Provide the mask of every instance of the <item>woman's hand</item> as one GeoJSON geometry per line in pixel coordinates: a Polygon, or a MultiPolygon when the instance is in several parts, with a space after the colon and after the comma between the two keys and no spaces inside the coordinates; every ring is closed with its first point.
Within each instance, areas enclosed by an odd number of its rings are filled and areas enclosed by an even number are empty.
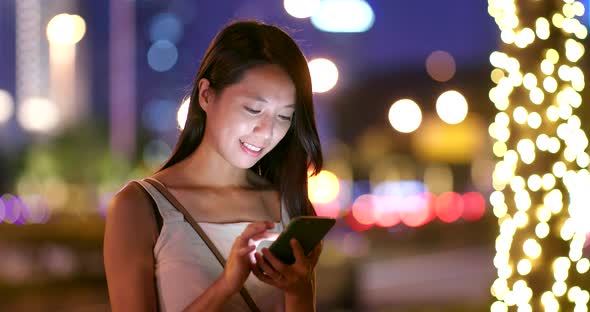
{"type": "Polygon", "coordinates": [[[274,227],[273,223],[269,221],[262,221],[260,222],[255,222],[247,226],[240,236],[236,238],[232,247],[226,263],[225,268],[220,279],[227,292],[231,294],[238,292],[243,286],[250,272],[250,260],[248,254],[255,249],[254,245],[249,245],[249,240],[251,239],[256,240],[264,236],[266,231],[274,227]]]}
{"type": "Polygon", "coordinates": [[[291,239],[290,243],[293,250],[295,261],[291,266],[283,263],[266,248],[262,248],[262,256],[256,252],[256,264],[251,265],[252,272],[262,281],[281,289],[287,294],[296,295],[310,292],[314,269],[318,261],[322,249],[323,241],[321,242],[306,256],[303,249],[300,244],[296,239],[291,239]]]}

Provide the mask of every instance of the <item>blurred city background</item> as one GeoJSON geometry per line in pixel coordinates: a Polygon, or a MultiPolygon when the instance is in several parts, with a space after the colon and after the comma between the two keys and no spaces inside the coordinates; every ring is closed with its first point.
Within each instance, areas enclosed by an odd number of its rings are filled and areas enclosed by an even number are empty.
{"type": "Polygon", "coordinates": [[[337,217],[338,223],[326,239],[318,268],[318,311],[490,311],[535,311],[537,303],[549,311],[561,304],[572,304],[563,310],[587,311],[589,281],[581,276],[588,271],[590,214],[583,212],[589,160],[585,125],[589,123],[584,83],[588,1],[533,1],[263,0],[0,0],[0,311],[109,311],[102,253],[105,208],[114,194],[130,180],[149,176],[168,157],[185,120],[190,86],[208,43],[222,26],[235,19],[256,19],[283,27],[294,37],[308,59],[313,82],[316,115],[325,159],[325,170],[309,180],[310,197],[320,215],[337,217]],[[569,185],[579,185],[576,197],[569,185]]]}

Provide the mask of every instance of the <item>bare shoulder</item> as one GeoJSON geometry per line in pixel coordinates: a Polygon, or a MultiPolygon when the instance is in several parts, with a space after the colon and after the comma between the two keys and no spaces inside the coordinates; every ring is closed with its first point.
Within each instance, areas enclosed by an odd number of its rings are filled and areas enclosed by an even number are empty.
{"type": "Polygon", "coordinates": [[[155,296],[153,247],[157,238],[156,222],[151,209],[151,201],[140,185],[136,183],[129,183],[115,195],[108,207],[103,247],[105,270],[110,300],[113,311],[142,311],[155,310],[155,296]]]}
{"type": "Polygon", "coordinates": [[[148,240],[142,243],[153,242],[153,239],[157,237],[157,229],[153,212],[151,200],[141,186],[136,183],[128,183],[125,187],[116,194],[108,207],[106,220],[107,226],[107,230],[114,230],[118,234],[117,236],[129,234],[140,242],[143,240],[148,240]]]}

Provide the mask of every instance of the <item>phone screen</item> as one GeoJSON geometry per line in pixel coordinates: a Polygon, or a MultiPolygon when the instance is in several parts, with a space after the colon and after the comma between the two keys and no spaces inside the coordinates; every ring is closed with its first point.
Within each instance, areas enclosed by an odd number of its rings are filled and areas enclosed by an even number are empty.
{"type": "Polygon", "coordinates": [[[289,241],[293,238],[297,239],[303,248],[305,254],[308,254],[320,242],[333,226],[335,223],[335,219],[325,217],[304,216],[294,218],[287,227],[270,246],[269,249],[273,254],[283,262],[287,264],[291,264],[295,262],[295,258],[289,241]]]}

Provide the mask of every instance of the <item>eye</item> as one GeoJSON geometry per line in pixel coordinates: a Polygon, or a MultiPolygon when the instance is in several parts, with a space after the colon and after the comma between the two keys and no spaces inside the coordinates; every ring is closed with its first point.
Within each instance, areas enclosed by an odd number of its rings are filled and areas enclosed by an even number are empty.
{"type": "Polygon", "coordinates": [[[256,110],[246,106],[244,106],[244,109],[248,112],[252,114],[256,114],[260,113],[260,110],[256,110]]]}
{"type": "Polygon", "coordinates": [[[291,116],[278,115],[280,116],[278,116],[281,120],[286,121],[291,121],[291,116]]]}

